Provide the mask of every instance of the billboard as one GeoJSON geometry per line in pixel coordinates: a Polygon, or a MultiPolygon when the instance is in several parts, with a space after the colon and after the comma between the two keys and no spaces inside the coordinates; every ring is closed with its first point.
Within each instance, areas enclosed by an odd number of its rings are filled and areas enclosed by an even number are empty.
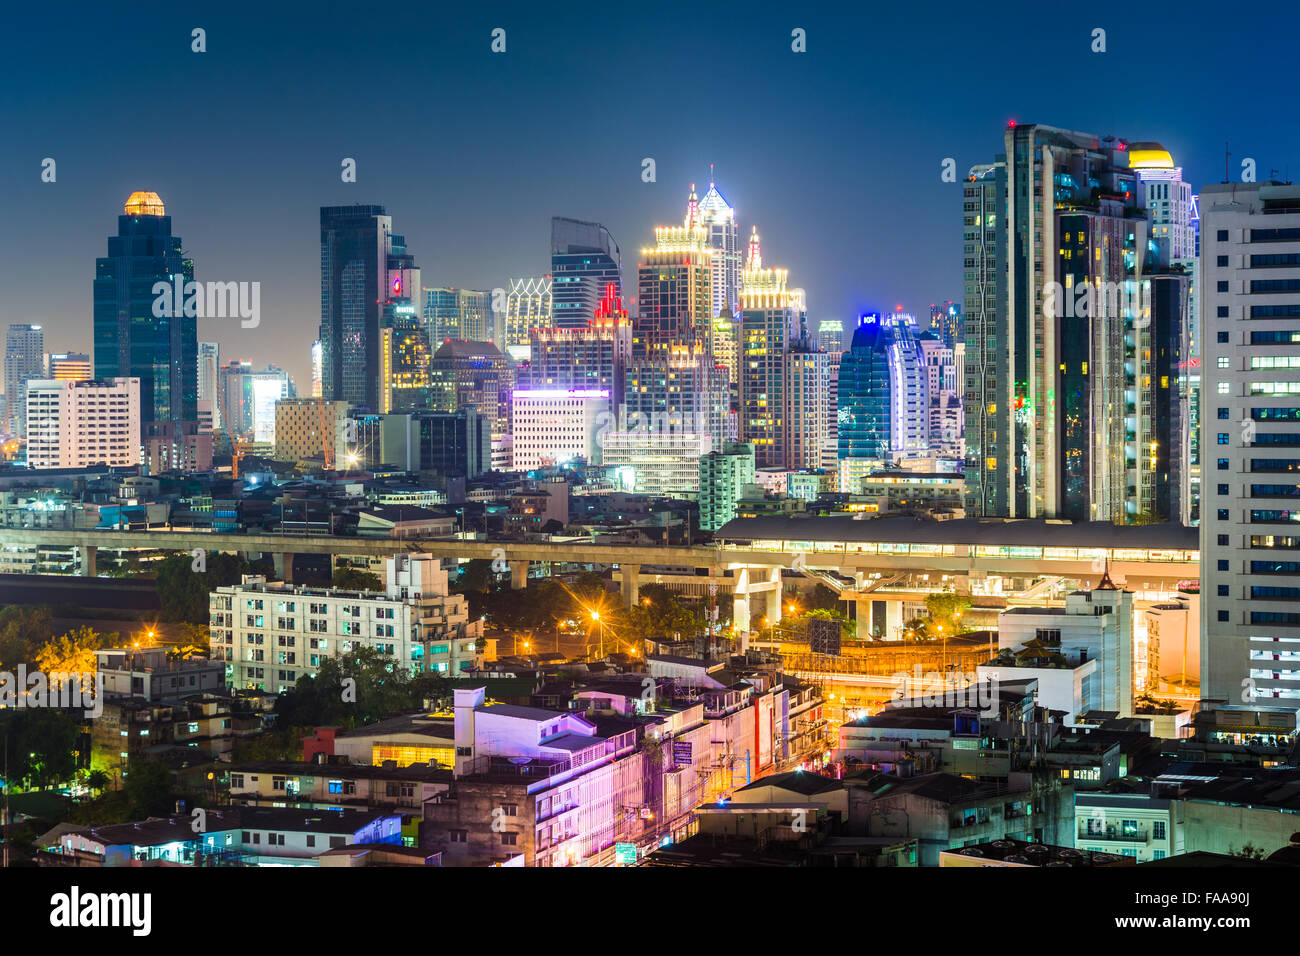
{"type": "Polygon", "coordinates": [[[809,618],[807,622],[807,632],[811,653],[833,655],[837,656],[841,654],[841,626],[840,621],[816,618],[809,618]]]}

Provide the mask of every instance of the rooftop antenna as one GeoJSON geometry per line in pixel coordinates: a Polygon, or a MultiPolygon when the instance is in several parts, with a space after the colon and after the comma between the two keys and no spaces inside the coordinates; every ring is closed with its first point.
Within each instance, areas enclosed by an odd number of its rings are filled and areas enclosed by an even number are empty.
{"type": "Polygon", "coordinates": [[[715,183],[714,174],[714,163],[709,163],[710,169],[710,184],[711,188],[715,183]]]}
{"type": "Polygon", "coordinates": [[[1225,175],[1223,183],[1230,183],[1229,164],[1229,158],[1231,154],[1228,148],[1229,146],[1228,141],[1225,141],[1225,175]]]}

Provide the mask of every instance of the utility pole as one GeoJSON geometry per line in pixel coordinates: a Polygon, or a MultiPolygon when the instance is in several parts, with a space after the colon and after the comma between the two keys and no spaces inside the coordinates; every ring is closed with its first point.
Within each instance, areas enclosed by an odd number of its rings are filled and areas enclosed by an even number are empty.
{"type": "Polygon", "coordinates": [[[4,800],[4,822],[3,831],[4,837],[2,866],[7,869],[9,865],[9,850],[10,846],[9,833],[9,824],[10,814],[9,795],[11,787],[9,775],[8,750],[8,734],[6,730],[4,745],[4,783],[5,787],[4,800]]]}

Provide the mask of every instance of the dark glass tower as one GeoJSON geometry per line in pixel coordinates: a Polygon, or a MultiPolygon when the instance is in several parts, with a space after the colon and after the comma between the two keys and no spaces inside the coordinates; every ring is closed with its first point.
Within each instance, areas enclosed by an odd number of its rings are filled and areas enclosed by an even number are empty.
{"type": "Polygon", "coordinates": [[[359,205],[324,207],[320,208],[321,239],[321,299],[322,395],[326,400],[351,402],[373,411],[380,407],[379,387],[381,342],[380,329],[381,303],[390,298],[386,284],[391,246],[391,219],[382,205],[359,205]]]}
{"type": "Polygon", "coordinates": [[[601,224],[557,217],[552,218],[551,260],[553,325],[560,328],[581,328],[587,326],[593,318],[609,284],[613,283],[615,298],[622,295],[620,250],[607,229],[601,224]]]}
{"type": "Polygon", "coordinates": [[[863,317],[853,334],[850,347],[842,356],[839,369],[837,426],[838,458],[889,459],[891,450],[891,430],[890,419],[891,399],[890,350],[893,344],[892,337],[876,314],[863,317]]]}
{"type": "Polygon", "coordinates": [[[183,255],[181,238],[172,235],[172,221],[157,193],[135,192],[130,196],[118,221],[118,234],[108,238],[108,256],[96,259],[96,275],[93,286],[94,378],[135,377],[140,380],[141,428],[155,422],[197,422],[198,374],[197,317],[171,307],[161,311],[180,314],[155,315],[155,284],[194,281],[194,262],[183,255]]]}

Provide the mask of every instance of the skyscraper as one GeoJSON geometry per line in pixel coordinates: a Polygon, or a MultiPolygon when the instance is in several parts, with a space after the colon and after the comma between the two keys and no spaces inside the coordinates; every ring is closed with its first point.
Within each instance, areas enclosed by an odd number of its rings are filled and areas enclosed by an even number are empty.
{"type": "Polygon", "coordinates": [[[863,315],[839,366],[837,432],[840,459],[861,459],[887,465],[904,456],[924,453],[928,448],[928,412],[927,375],[916,339],[917,330],[911,315],[863,315]]]}
{"type": "Polygon", "coordinates": [[[506,294],[505,334],[507,347],[529,346],[530,333],[533,328],[548,326],[552,323],[552,311],[553,284],[550,276],[510,279],[506,294]]]}
{"type": "Polygon", "coordinates": [[[194,261],[184,256],[181,238],[172,234],[172,221],[157,193],[136,191],[130,195],[118,220],[118,234],[108,239],[108,256],[97,259],[93,293],[95,379],[106,380],[119,377],[139,379],[141,425],[153,422],[197,422],[198,377],[196,316],[188,309],[156,309],[155,283],[183,284],[194,280],[194,261]]]}
{"type": "Polygon", "coordinates": [[[712,356],[712,250],[707,241],[707,233],[703,226],[702,225],[655,227],[656,246],[642,249],[642,261],[638,268],[638,317],[633,321],[634,353],[637,357],[663,354],[675,348],[682,348],[701,356],[712,356]]]}
{"type": "Polygon", "coordinates": [[[579,328],[586,327],[609,288],[613,284],[615,297],[622,296],[621,253],[609,231],[601,224],[554,216],[551,221],[552,322],[556,328],[579,328]]]}
{"type": "Polygon", "coordinates": [[[739,231],[734,209],[720,193],[712,180],[703,198],[694,204],[694,184],[688,206],[688,226],[696,223],[689,221],[692,205],[695,211],[695,221],[705,227],[708,245],[714,250],[713,258],[712,317],[732,317],[739,311],[743,268],[743,251],[738,237],[739,231]]]}
{"type": "Polygon", "coordinates": [[[7,329],[4,357],[5,414],[0,430],[10,435],[26,435],[26,383],[30,380],[43,378],[44,370],[44,339],[41,325],[13,324],[7,329]]]}
{"type": "Polygon", "coordinates": [[[88,381],[92,378],[93,367],[90,356],[84,353],[68,352],[66,353],[48,353],[45,358],[46,370],[45,378],[61,381],[88,381]]]}
{"type": "Polygon", "coordinates": [[[1005,154],[994,165],[973,168],[963,191],[965,288],[967,508],[973,514],[1125,521],[1138,516],[1132,466],[1116,450],[1126,445],[1136,390],[1144,386],[1128,359],[1132,332],[1148,320],[1142,277],[1156,264],[1125,142],[1037,124],[1012,125],[1004,133],[1005,154]]]}
{"type": "MultiPolygon", "coordinates": [[[[793,367],[788,366],[788,354],[796,348],[811,352],[807,340],[804,316],[787,286],[788,269],[763,268],[760,241],[756,230],[751,239],[742,286],[739,355],[739,439],[754,446],[756,466],[760,468],[792,467],[788,459],[791,414],[802,414],[802,410],[791,407],[789,389],[793,367]]],[[[799,467],[816,467],[800,461],[799,467]]]]}
{"type": "Polygon", "coordinates": [[[493,317],[490,292],[451,288],[424,288],[423,293],[423,322],[430,344],[434,347],[449,339],[460,339],[472,341],[491,341],[493,337],[493,317]]]}
{"type": "Polygon", "coordinates": [[[197,374],[199,417],[208,429],[215,432],[223,428],[220,413],[219,380],[219,344],[214,342],[198,342],[198,370],[197,374]]]}
{"type": "Polygon", "coordinates": [[[1249,703],[1257,699],[1300,697],[1300,517],[1300,297],[1300,186],[1271,183],[1229,183],[1204,187],[1201,193],[1202,228],[1201,287],[1204,291],[1203,384],[1206,466],[1200,533],[1201,575],[1201,696],[1249,703]]]}
{"type": "Polygon", "coordinates": [[[419,288],[419,271],[405,249],[404,239],[391,233],[392,222],[382,205],[358,205],[321,207],[321,296],[322,396],[329,400],[349,402],[373,411],[379,407],[381,353],[380,318],[382,303],[393,297],[407,297],[419,288]]]}
{"type": "Polygon", "coordinates": [[[428,407],[431,383],[430,374],[431,352],[425,329],[408,297],[391,299],[384,304],[381,320],[381,358],[379,412],[386,413],[396,409],[428,407]]]}

